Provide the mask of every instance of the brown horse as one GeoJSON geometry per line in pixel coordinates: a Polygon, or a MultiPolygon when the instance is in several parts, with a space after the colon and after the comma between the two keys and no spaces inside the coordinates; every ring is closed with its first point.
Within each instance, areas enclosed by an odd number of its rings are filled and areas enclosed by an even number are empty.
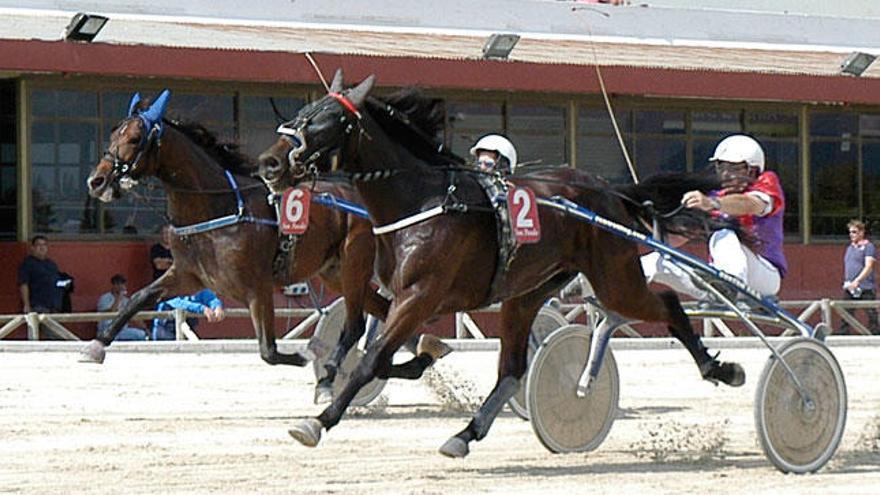
{"type": "MultiPolygon", "coordinates": [[[[529,326],[546,297],[580,271],[588,277],[600,302],[608,309],[635,320],[665,322],[672,334],[687,347],[705,378],[737,386],[745,382],[742,368],[734,363],[722,363],[710,356],[691,326],[674,292],[652,293],[646,284],[634,243],[550,209],[539,208],[540,242],[520,245],[495,285],[498,251],[495,216],[473,172],[460,167],[424,136],[437,135],[443,111],[434,101],[415,96],[382,101],[367,97],[374,80],[372,76],[355,88],[342,93],[341,73],[337,73],[328,95],[303,108],[295,120],[285,125],[288,135],[276,144],[277,163],[291,157],[294,178],[315,169],[323,173],[338,168],[351,178],[384,178],[355,184],[376,225],[388,225],[443,204],[447,213],[378,236],[377,273],[394,294],[383,337],[372,344],[343,391],[317,418],[301,420],[289,433],[304,445],[316,446],[323,430],[335,426],[359,388],[376,376],[387,376],[393,354],[422,322],[436,315],[481,307],[494,301],[502,300],[498,383],[468,425],[439,449],[445,456],[462,457],[469,453],[469,441],[482,439],[502,407],[517,390],[525,369],[529,326]]],[[[717,188],[717,180],[691,174],[681,174],[616,189],[582,172],[566,167],[511,176],[510,182],[531,188],[539,197],[564,196],[605,217],[643,230],[640,221],[651,220],[641,202],[651,198],[659,211],[672,211],[686,190],[717,188]]],[[[670,218],[659,217],[661,223],[688,231],[687,217],[701,222],[700,213],[684,210],[670,218]]]]}
{"type": "MultiPolygon", "coordinates": [[[[207,287],[247,305],[258,340],[262,359],[269,364],[306,365],[308,358],[298,353],[285,354],[278,351],[275,340],[273,293],[275,287],[319,276],[329,288],[344,295],[347,313],[345,327],[337,346],[327,363],[327,374],[319,382],[315,400],[328,400],[338,365],[364,332],[364,311],[384,320],[390,303],[375,292],[370,283],[373,272],[375,245],[369,220],[313,203],[309,213],[310,228],[300,236],[284,266],[273,268],[280,237],[274,224],[274,208],[267,203],[268,191],[261,181],[251,178],[247,159],[232,146],[218,143],[211,134],[199,125],[164,121],[162,116],[168,96],[164,94],[150,107],[133,99],[130,114],[112,132],[108,150],[88,178],[89,193],[95,197],[107,202],[119,196],[127,183],[150,175],[159,178],[167,194],[169,220],[176,226],[199,225],[237,212],[237,196],[241,199],[246,219],[201,232],[174,236],[171,246],[174,263],[164,275],[134,294],[129,304],[118,313],[109,327],[83,350],[83,360],[102,363],[106,347],[134,314],[169,296],[192,293],[207,287]],[[235,173],[238,193],[232,189],[227,170],[235,173]]],[[[357,195],[349,186],[318,182],[315,193],[326,192],[353,202],[359,202],[357,195]]]]}

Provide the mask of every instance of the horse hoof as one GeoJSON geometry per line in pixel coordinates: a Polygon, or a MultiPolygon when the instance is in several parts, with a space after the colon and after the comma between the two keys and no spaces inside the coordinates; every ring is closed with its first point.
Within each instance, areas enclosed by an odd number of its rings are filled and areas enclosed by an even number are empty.
{"type": "Polygon", "coordinates": [[[78,361],[82,363],[91,363],[102,364],[104,361],[106,352],[104,344],[97,340],[93,340],[81,350],[80,356],[78,361]]]}
{"type": "Polygon", "coordinates": [[[321,436],[322,424],[316,419],[310,418],[301,421],[295,425],[288,431],[291,437],[292,437],[303,445],[309,447],[315,447],[319,443],[321,436]]]}
{"type": "Polygon", "coordinates": [[[320,386],[320,385],[316,387],[314,395],[314,404],[318,405],[332,402],[333,396],[332,387],[328,386],[320,386]]]}
{"type": "Polygon", "coordinates": [[[439,452],[443,455],[452,458],[465,458],[469,453],[468,443],[458,437],[452,437],[440,447],[439,452]]]}
{"type": "Polygon", "coordinates": [[[424,353],[428,354],[435,362],[453,351],[452,348],[433,335],[427,334],[421,335],[417,345],[416,354],[420,355],[424,353]]]}
{"type": "Polygon", "coordinates": [[[703,378],[717,385],[718,381],[733,387],[737,387],[742,386],[745,382],[745,374],[744,370],[739,364],[727,362],[720,363],[715,360],[709,368],[703,374],[703,378]]]}

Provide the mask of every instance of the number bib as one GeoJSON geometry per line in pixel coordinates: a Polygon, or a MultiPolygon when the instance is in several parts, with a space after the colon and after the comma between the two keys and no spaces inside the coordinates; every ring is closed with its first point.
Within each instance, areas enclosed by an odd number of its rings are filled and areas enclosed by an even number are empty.
{"type": "Polygon", "coordinates": [[[534,193],[532,190],[526,187],[512,187],[507,193],[508,210],[511,224],[517,243],[522,244],[536,243],[540,241],[541,236],[540,231],[540,225],[537,206],[534,193]]]}
{"type": "Polygon", "coordinates": [[[283,195],[281,203],[281,217],[279,221],[282,233],[290,235],[301,235],[307,230],[309,222],[309,209],[311,202],[311,192],[307,189],[303,187],[299,187],[287,190],[283,195]]]}

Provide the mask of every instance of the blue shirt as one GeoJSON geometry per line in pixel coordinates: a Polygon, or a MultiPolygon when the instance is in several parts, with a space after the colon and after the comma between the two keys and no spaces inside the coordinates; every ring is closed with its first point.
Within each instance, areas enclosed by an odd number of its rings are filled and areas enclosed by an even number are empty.
{"type": "Polygon", "coordinates": [[[186,296],[180,296],[163,301],[158,304],[157,309],[159,311],[178,309],[183,309],[186,311],[197,314],[202,314],[206,308],[215,309],[224,307],[222,301],[209,289],[204,289],[195,294],[186,296]]]}

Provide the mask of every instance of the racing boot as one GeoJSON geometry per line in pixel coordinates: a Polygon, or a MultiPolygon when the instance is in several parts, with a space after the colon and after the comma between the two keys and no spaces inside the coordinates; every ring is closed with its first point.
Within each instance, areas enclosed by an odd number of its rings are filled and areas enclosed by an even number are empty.
{"type": "Polygon", "coordinates": [[[745,382],[745,374],[743,369],[739,364],[730,362],[722,362],[714,359],[701,365],[700,369],[703,379],[711,382],[716,385],[721,381],[731,387],[737,387],[742,386],[745,382]]]}

